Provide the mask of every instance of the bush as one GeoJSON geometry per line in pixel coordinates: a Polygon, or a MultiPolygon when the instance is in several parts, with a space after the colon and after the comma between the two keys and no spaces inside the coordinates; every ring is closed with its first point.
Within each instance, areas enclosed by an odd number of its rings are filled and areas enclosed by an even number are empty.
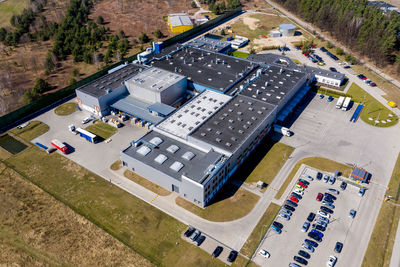
{"type": "Polygon", "coordinates": [[[74,85],[72,84],[76,83],[76,80],[73,78],[72,77],[69,81],[69,85],[74,85]]]}
{"type": "Polygon", "coordinates": [[[157,29],[155,32],[156,39],[157,38],[163,38],[164,36],[160,29],[157,29]]]}
{"type": "Polygon", "coordinates": [[[38,79],[37,79],[34,86],[32,90],[32,92],[34,96],[42,93],[50,89],[50,85],[44,80],[40,78],[38,79]]]}
{"type": "Polygon", "coordinates": [[[141,36],[139,38],[140,43],[145,44],[143,43],[147,43],[151,40],[150,39],[145,33],[141,33],[141,36]]]}
{"type": "Polygon", "coordinates": [[[344,52],[342,48],[336,48],[336,54],[339,55],[344,55],[344,52]]]}
{"type": "Polygon", "coordinates": [[[330,49],[334,47],[332,43],[328,42],[326,46],[329,50],[330,49]]]}
{"type": "Polygon", "coordinates": [[[96,20],[96,23],[100,25],[104,24],[104,20],[102,16],[98,16],[96,20]]]}

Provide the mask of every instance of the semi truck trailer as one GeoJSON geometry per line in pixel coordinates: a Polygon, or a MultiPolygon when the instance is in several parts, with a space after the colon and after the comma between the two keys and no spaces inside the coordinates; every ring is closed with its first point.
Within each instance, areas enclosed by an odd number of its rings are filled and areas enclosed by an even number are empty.
{"type": "Polygon", "coordinates": [[[341,98],[340,96],[337,102],[336,107],[337,109],[341,109],[343,104],[345,100],[345,97],[341,96],[341,98]]]}
{"type": "Polygon", "coordinates": [[[51,145],[52,145],[59,150],[65,154],[68,154],[69,150],[68,152],[68,147],[63,143],[56,139],[54,139],[51,141],[51,145]]]}
{"type": "Polygon", "coordinates": [[[347,110],[349,106],[351,101],[351,97],[346,97],[346,99],[344,101],[342,108],[343,111],[347,111],[347,110]]]}
{"type": "Polygon", "coordinates": [[[292,134],[292,132],[288,128],[278,125],[275,124],[273,127],[275,132],[279,133],[285,136],[291,136],[292,134]]]}

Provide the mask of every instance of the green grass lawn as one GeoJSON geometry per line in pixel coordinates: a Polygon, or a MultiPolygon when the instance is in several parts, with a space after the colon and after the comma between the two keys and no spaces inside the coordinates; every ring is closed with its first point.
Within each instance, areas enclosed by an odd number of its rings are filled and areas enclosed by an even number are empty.
{"type": "Polygon", "coordinates": [[[246,59],[250,54],[245,52],[237,51],[237,50],[233,52],[232,55],[233,56],[240,58],[246,59]]]}
{"type": "Polygon", "coordinates": [[[114,127],[108,124],[98,121],[97,121],[93,124],[92,124],[85,128],[88,131],[104,139],[105,140],[109,138],[117,132],[117,128],[114,127]]]}
{"type": "Polygon", "coordinates": [[[286,145],[282,143],[274,143],[259,163],[246,179],[244,183],[251,184],[255,184],[260,180],[269,185],[275,177],[281,168],[292,153],[294,149],[293,147],[286,145]]]}
{"type": "Polygon", "coordinates": [[[121,160],[119,160],[115,161],[112,165],[111,163],[110,169],[114,171],[116,171],[120,169],[121,169],[122,165],[122,164],[121,160]]]}
{"type": "Polygon", "coordinates": [[[21,129],[13,128],[10,132],[24,140],[28,142],[47,132],[49,130],[49,126],[44,123],[37,121],[31,121],[28,126],[25,127],[21,129]]]}
{"type": "Polygon", "coordinates": [[[387,127],[395,125],[398,121],[398,117],[386,107],[365,91],[360,87],[357,84],[353,83],[348,90],[347,94],[351,96],[353,101],[359,103],[364,103],[364,107],[360,115],[361,119],[365,122],[371,125],[375,125],[375,120],[379,117],[379,121],[384,120],[390,119],[392,122],[382,123],[377,123],[376,126],[383,127],[387,127]],[[389,117],[389,113],[393,115],[393,117],[389,117]],[[369,120],[370,117],[373,120],[369,120]]]}
{"type": "Polygon", "coordinates": [[[268,207],[264,214],[256,226],[253,230],[251,234],[248,238],[240,251],[243,254],[250,258],[252,256],[260,242],[262,237],[264,236],[268,229],[281,207],[275,203],[271,203],[268,207]]]}
{"type": "Polygon", "coordinates": [[[342,174],[342,176],[349,177],[352,170],[352,168],[344,164],[339,163],[328,159],[317,157],[308,157],[298,161],[284,182],[277,193],[275,197],[276,199],[280,199],[288,186],[294,177],[296,173],[302,164],[305,164],[311,167],[321,170],[329,172],[334,172],[335,169],[339,170],[342,174]]]}
{"type": "MultiPolygon", "coordinates": [[[[187,226],[157,209],[117,187],[57,153],[47,154],[34,146],[15,156],[5,161],[8,166],[18,171],[21,175],[47,192],[112,235],[137,252],[159,266],[225,266],[222,262],[213,258],[207,253],[193,245],[181,239],[180,236],[187,226]]],[[[239,266],[241,259],[234,265],[239,266]]]]}
{"type": "Polygon", "coordinates": [[[201,217],[211,221],[221,222],[226,221],[230,221],[241,218],[249,213],[260,198],[256,195],[231,183],[227,183],[217,194],[214,198],[212,203],[204,209],[197,206],[188,201],[181,197],[176,198],[176,203],[180,206],[201,217]]]}
{"type": "Polygon", "coordinates": [[[10,20],[13,14],[14,15],[18,15],[22,13],[23,9],[28,7],[29,1],[30,0],[7,0],[5,1],[0,3],[0,27],[3,27],[10,26],[10,20]]]}
{"type": "MultiPolygon", "coordinates": [[[[373,267],[377,266],[388,267],[390,263],[395,238],[400,216],[400,206],[393,205],[393,203],[399,204],[400,174],[400,153],[393,171],[391,179],[388,186],[389,190],[385,193],[393,198],[388,202],[383,203],[373,230],[366,253],[365,253],[362,265],[364,267],[373,267]]],[[[398,251],[394,252],[398,254],[398,251]]]]}
{"type": "Polygon", "coordinates": [[[77,105],[74,103],[65,103],[59,106],[55,109],[55,113],[60,116],[64,116],[69,115],[76,111],[77,109],[77,105]]]}
{"type": "Polygon", "coordinates": [[[166,196],[170,194],[171,192],[160,186],[154,183],[149,180],[142,177],[134,172],[130,171],[131,170],[127,170],[124,172],[124,176],[136,183],[146,188],[147,189],[152,191],[157,194],[161,196],[166,196]]]}

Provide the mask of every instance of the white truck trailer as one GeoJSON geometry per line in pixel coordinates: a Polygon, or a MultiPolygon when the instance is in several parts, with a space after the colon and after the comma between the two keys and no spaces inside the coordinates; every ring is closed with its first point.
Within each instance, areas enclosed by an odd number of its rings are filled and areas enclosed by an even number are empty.
{"type": "Polygon", "coordinates": [[[342,106],[345,100],[345,97],[341,96],[341,98],[340,96],[337,102],[336,107],[337,109],[341,109],[342,106]]]}
{"type": "Polygon", "coordinates": [[[351,101],[351,97],[346,97],[346,99],[344,101],[342,108],[343,111],[347,111],[347,110],[349,106],[351,101]]]}
{"type": "Polygon", "coordinates": [[[274,131],[281,134],[285,136],[289,136],[289,138],[292,134],[292,132],[288,128],[278,125],[274,124],[276,125],[273,125],[274,131]]]}

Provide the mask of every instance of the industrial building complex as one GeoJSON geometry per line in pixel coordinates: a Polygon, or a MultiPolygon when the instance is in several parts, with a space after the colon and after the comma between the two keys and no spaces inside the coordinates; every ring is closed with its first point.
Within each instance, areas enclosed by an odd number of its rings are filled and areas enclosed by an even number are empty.
{"type": "Polygon", "coordinates": [[[123,164],[133,171],[170,191],[175,191],[188,200],[201,207],[207,206],[220,189],[263,139],[277,121],[284,121],[310,88],[311,83],[316,82],[339,86],[345,76],[341,74],[297,65],[286,57],[268,54],[251,56],[246,60],[223,54],[232,47],[227,43],[202,37],[187,44],[169,48],[155,55],[145,64],[128,64],[89,84],[76,90],[78,102],[82,108],[101,116],[114,112],[129,115],[133,121],[149,128],[148,132],[137,140],[126,140],[129,145],[119,153],[123,164]]]}

